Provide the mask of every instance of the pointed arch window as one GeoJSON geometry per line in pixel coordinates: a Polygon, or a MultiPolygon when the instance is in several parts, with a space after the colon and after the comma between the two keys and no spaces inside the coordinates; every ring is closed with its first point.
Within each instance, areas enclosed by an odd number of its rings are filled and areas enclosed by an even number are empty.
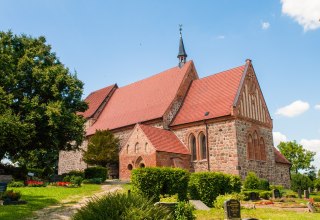
{"type": "Polygon", "coordinates": [[[254,132],[253,138],[254,148],[254,159],[257,160],[261,160],[261,155],[260,150],[259,141],[258,137],[257,132],[254,132]]]}
{"type": "Polygon", "coordinates": [[[266,150],[265,146],[264,139],[261,137],[259,142],[261,154],[261,160],[266,161],[267,157],[266,159],[266,150]]]}
{"type": "Polygon", "coordinates": [[[129,145],[127,145],[126,148],[126,153],[129,154],[129,145]]]}
{"type": "Polygon", "coordinates": [[[193,161],[197,160],[197,156],[196,143],[196,139],[194,135],[192,134],[191,133],[189,140],[189,145],[192,157],[192,161],[193,161]]]}
{"type": "Polygon", "coordinates": [[[201,155],[201,159],[207,159],[207,147],[206,136],[202,133],[201,132],[199,136],[200,144],[200,149],[201,155]]]}
{"type": "Polygon", "coordinates": [[[253,160],[254,158],[254,153],[253,144],[253,140],[251,134],[249,134],[248,139],[247,148],[247,152],[248,158],[249,160],[253,160]]]}

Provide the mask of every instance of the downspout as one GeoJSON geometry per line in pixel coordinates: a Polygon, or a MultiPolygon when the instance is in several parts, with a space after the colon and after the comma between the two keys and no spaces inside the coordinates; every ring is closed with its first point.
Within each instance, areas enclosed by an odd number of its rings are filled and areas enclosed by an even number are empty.
{"type": "MultiPolygon", "coordinates": [[[[205,125],[206,131],[206,140],[207,160],[208,171],[210,171],[210,161],[209,146],[209,141],[208,130],[208,126],[206,122],[206,119],[203,120],[203,121],[205,125]]],[[[204,116],[206,117],[207,116],[211,113],[207,112],[205,112],[204,116]]]]}

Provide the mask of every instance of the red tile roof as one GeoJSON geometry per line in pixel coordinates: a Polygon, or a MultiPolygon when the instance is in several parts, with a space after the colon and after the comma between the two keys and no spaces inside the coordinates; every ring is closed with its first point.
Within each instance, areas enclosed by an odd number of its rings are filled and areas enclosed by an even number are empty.
{"type": "Polygon", "coordinates": [[[96,122],[87,131],[87,135],[94,134],[97,129],[103,130],[110,129],[114,129],[134,124],[145,121],[161,118],[164,114],[174,99],[185,75],[192,62],[193,61],[189,61],[181,68],[175,67],[145,79],[120,88],[116,90],[96,122]]]}
{"type": "Polygon", "coordinates": [[[241,78],[244,72],[245,66],[244,65],[226,71],[193,81],[193,82],[185,99],[183,104],[171,125],[176,125],[199,121],[206,119],[214,118],[229,115],[231,114],[231,109],[240,84],[241,78]],[[209,112],[209,116],[204,116],[205,112],[209,112]]]}
{"type": "Polygon", "coordinates": [[[93,115],[97,110],[105,99],[116,85],[116,84],[103,88],[89,94],[85,101],[88,105],[88,109],[84,112],[79,114],[84,116],[85,118],[89,118],[93,116],[93,115]]]}
{"type": "Polygon", "coordinates": [[[177,137],[173,132],[166,130],[145,125],[139,124],[140,127],[157,151],[168,152],[183,154],[191,154],[188,150],[184,145],[177,137]]]}
{"type": "Polygon", "coordinates": [[[291,163],[282,155],[280,151],[279,151],[274,147],[275,162],[278,163],[288,164],[291,165],[291,163]]]}

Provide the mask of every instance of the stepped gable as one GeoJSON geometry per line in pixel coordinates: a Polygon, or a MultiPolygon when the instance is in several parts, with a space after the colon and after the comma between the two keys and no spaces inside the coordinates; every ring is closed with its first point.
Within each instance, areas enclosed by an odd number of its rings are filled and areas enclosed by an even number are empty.
{"type": "Polygon", "coordinates": [[[115,84],[109,86],[90,93],[84,101],[88,104],[88,108],[85,112],[77,113],[88,119],[89,118],[93,117],[93,116],[97,111],[101,105],[102,105],[104,101],[109,94],[110,96],[113,89],[114,88],[118,86],[115,84]]]}
{"type": "Polygon", "coordinates": [[[183,104],[172,123],[171,126],[184,124],[199,121],[206,119],[210,119],[224,116],[231,115],[232,108],[237,92],[239,88],[241,79],[245,69],[245,65],[228,70],[203,78],[193,81],[186,97],[183,104]],[[205,115],[206,111],[210,113],[206,117],[205,115]]]}
{"type": "Polygon", "coordinates": [[[192,61],[188,61],[182,68],[176,67],[167,70],[147,78],[117,89],[95,123],[87,131],[87,135],[93,135],[97,129],[103,130],[110,129],[110,130],[119,128],[150,120],[162,118],[164,114],[174,99],[192,61]]]}
{"type": "Polygon", "coordinates": [[[157,151],[168,152],[182,154],[191,154],[188,150],[184,145],[177,137],[173,132],[166,130],[146,125],[139,124],[140,127],[152,144],[157,151]]]}
{"type": "Polygon", "coordinates": [[[275,162],[277,163],[290,164],[291,166],[291,163],[286,159],[284,155],[282,155],[280,151],[279,151],[274,147],[275,162]]]}

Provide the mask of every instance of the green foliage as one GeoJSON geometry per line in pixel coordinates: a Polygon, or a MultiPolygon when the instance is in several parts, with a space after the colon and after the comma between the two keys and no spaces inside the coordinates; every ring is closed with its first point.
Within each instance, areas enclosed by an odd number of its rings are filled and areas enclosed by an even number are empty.
{"type": "Polygon", "coordinates": [[[292,174],[291,177],[291,188],[293,191],[297,191],[298,189],[302,190],[306,190],[310,187],[313,187],[313,183],[308,176],[298,173],[296,174],[292,174]]]}
{"type": "Polygon", "coordinates": [[[10,181],[12,182],[8,183],[8,187],[24,187],[25,186],[23,181],[10,181]]]}
{"type": "Polygon", "coordinates": [[[193,212],[196,209],[191,204],[187,202],[181,201],[176,206],[173,215],[175,220],[195,220],[196,218],[193,212]]]}
{"type": "Polygon", "coordinates": [[[155,202],[160,200],[160,195],[171,195],[178,194],[178,201],[187,200],[187,193],[189,177],[190,173],[182,169],[176,168],[172,168],[164,167],[166,168],[156,167],[147,167],[145,168],[133,169],[131,180],[134,190],[140,193],[148,198],[152,198],[155,202]]]}
{"type": "Polygon", "coordinates": [[[93,178],[91,179],[85,179],[81,182],[83,183],[86,184],[101,184],[103,182],[102,179],[103,178],[93,178]]]}
{"type": "Polygon", "coordinates": [[[284,189],[285,188],[281,185],[270,185],[270,190],[276,189],[280,190],[279,191],[284,189]]]}
{"type": "Polygon", "coordinates": [[[314,188],[316,188],[319,192],[320,188],[320,178],[318,178],[313,181],[314,188]]]}
{"type": "Polygon", "coordinates": [[[272,197],[272,192],[270,191],[260,191],[259,193],[259,197],[267,200],[272,197]]]}
{"type": "Polygon", "coordinates": [[[315,203],[316,202],[320,202],[320,196],[312,196],[312,197],[315,203]]]}
{"type": "Polygon", "coordinates": [[[8,175],[12,175],[15,180],[24,180],[26,179],[27,171],[26,167],[16,167],[11,165],[5,164],[5,165],[0,163],[0,169],[2,169],[4,170],[4,174],[8,175]]]}
{"type": "Polygon", "coordinates": [[[304,169],[309,169],[310,165],[311,162],[314,161],[315,152],[309,151],[303,148],[303,146],[299,144],[295,141],[291,141],[289,142],[281,142],[278,146],[278,148],[283,155],[289,160],[292,165],[292,170],[297,174],[299,170],[304,169]]]}
{"type": "Polygon", "coordinates": [[[212,207],[214,201],[218,195],[235,192],[240,192],[240,177],[227,174],[220,173],[206,172],[201,172],[197,173],[192,173],[190,178],[189,185],[189,192],[192,199],[199,199],[204,202],[207,206],[212,207]]]}
{"type": "Polygon", "coordinates": [[[84,171],[80,171],[75,170],[68,172],[67,175],[72,176],[78,176],[84,178],[85,178],[85,174],[84,171]]]}
{"type": "Polygon", "coordinates": [[[80,176],[74,176],[74,175],[70,177],[70,181],[73,186],[80,187],[83,180],[84,179],[80,176]]]}
{"type": "Polygon", "coordinates": [[[0,32],[0,115],[0,160],[6,154],[13,160],[23,157],[25,153],[33,150],[50,149],[58,151],[65,150],[78,149],[84,137],[84,128],[85,118],[75,113],[85,111],[88,105],[82,100],[83,84],[79,79],[66,68],[51,50],[51,46],[47,44],[44,37],[34,38],[24,35],[18,36],[8,32],[0,32]]]}
{"type": "Polygon", "coordinates": [[[98,167],[92,167],[86,168],[84,172],[85,173],[85,177],[86,179],[101,178],[103,182],[104,181],[107,179],[108,172],[107,168],[103,167],[96,166],[98,167]]]}
{"type": "Polygon", "coordinates": [[[270,185],[268,180],[264,179],[260,179],[259,182],[259,184],[258,189],[263,190],[268,190],[266,191],[270,190],[270,185]]]}
{"type": "Polygon", "coordinates": [[[282,197],[289,198],[297,198],[297,193],[291,190],[283,190],[285,191],[281,191],[282,197]]]}
{"type": "Polygon", "coordinates": [[[259,194],[260,190],[244,190],[246,191],[242,191],[241,193],[244,197],[245,202],[246,201],[250,200],[250,195],[251,193],[255,193],[256,196],[254,197],[259,198],[259,194]]]}
{"type": "Polygon", "coordinates": [[[246,177],[244,183],[244,189],[248,190],[259,189],[260,181],[260,180],[256,175],[254,172],[249,172],[246,177]]]}
{"type": "Polygon", "coordinates": [[[172,219],[171,216],[170,211],[163,207],[159,206],[154,206],[152,201],[144,198],[140,195],[136,194],[129,194],[131,195],[116,193],[112,193],[114,194],[109,194],[99,199],[96,198],[90,201],[86,206],[82,208],[74,215],[73,220],[103,219],[122,220],[142,220],[140,219],[149,220],[172,219]]]}
{"type": "Polygon", "coordinates": [[[16,192],[12,190],[9,190],[5,191],[1,198],[3,200],[17,201],[21,198],[21,194],[20,192],[16,192]]]}
{"type": "Polygon", "coordinates": [[[231,199],[234,199],[240,201],[245,199],[245,196],[243,194],[237,193],[233,193],[231,194],[219,195],[214,202],[213,205],[215,208],[222,209],[224,205],[224,201],[231,199]]]}
{"type": "Polygon", "coordinates": [[[99,165],[105,167],[107,164],[112,163],[117,163],[119,159],[119,150],[120,144],[119,139],[114,136],[113,133],[108,130],[97,130],[95,134],[89,139],[88,147],[86,151],[83,151],[83,160],[87,163],[91,165],[99,165]]]}

